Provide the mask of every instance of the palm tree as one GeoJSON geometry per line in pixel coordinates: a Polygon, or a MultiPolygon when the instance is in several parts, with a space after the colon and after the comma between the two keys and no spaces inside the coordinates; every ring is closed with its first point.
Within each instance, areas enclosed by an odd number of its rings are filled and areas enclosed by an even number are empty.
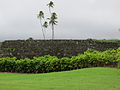
{"type": "Polygon", "coordinates": [[[46,33],[45,29],[48,27],[48,22],[46,20],[43,25],[43,26],[45,33],[43,34],[47,34],[46,33]]]}
{"type": "Polygon", "coordinates": [[[51,8],[55,7],[54,6],[54,4],[51,0],[47,5],[49,7],[49,11],[51,15],[52,13],[51,12],[51,8]]]}
{"type": "Polygon", "coordinates": [[[45,36],[42,23],[42,19],[44,19],[44,15],[43,11],[40,11],[37,17],[40,19],[41,28],[42,30],[44,40],[45,38],[45,36]]]}
{"type": "Polygon", "coordinates": [[[54,12],[52,13],[50,18],[48,18],[49,20],[49,24],[51,25],[52,29],[52,39],[54,39],[54,25],[57,25],[58,21],[56,21],[57,17],[57,14],[54,12]]]}

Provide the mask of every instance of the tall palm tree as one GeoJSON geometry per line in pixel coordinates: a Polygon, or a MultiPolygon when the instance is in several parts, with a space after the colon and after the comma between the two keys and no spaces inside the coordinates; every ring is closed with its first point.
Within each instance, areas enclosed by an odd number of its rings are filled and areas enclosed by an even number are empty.
{"type": "Polygon", "coordinates": [[[42,23],[42,19],[44,19],[44,15],[43,11],[40,11],[37,17],[40,19],[41,28],[42,30],[44,40],[45,38],[45,36],[42,23]]]}
{"type": "Polygon", "coordinates": [[[52,29],[52,39],[54,39],[54,25],[57,25],[58,21],[56,21],[57,19],[57,14],[54,12],[52,13],[50,18],[48,18],[49,20],[49,24],[51,25],[52,29]]]}
{"type": "MultiPolygon", "coordinates": [[[[48,22],[46,20],[43,25],[43,26],[45,33],[44,34],[46,34],[46,29],[48,26],[48,22]]],[[[45,35],[45,36],[46,36],[47,35],[45,35]]]]}
{"type": "Polygon", "coordinates": [[[51,1],[46,5],[50,8],[49,9],[50,14],[53,14],[51,12],[51,8],[55,7],[54,6],[54,5],[53,1],[51,1]]]}

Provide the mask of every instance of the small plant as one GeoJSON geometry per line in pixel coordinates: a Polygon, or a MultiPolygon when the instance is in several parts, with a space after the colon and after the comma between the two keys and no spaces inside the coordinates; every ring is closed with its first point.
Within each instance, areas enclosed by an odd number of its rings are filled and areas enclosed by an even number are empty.
{"type": "Polygon", "coordinates": [[[7,48],[7,51],[12,52],[13,52],[17,49],[13,48],[7,48]]]}
{"type": "Polygon", "coordinates": [[[17,49],[13,48],[7,48],[7,52],[8,51],[10,56],[13,56],[13,52],[17,49]]]}
{"type": "Polygon", "coordinates": [[[32,39],[34,38],[30,37],[26,40],[34,40],[32,39]]]}

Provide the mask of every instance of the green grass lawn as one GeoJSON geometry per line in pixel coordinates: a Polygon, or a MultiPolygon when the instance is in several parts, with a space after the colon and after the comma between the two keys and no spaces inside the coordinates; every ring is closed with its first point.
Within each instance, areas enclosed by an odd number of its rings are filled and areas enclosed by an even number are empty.
{"type": "Polygon", "coordinates": [[[58,72],[42,74],[24,74],[6,73],[0,73],[0,90],[120,90],[120,70],[113,68],[89,68],[85,69],[75,70],[72,71],[58,72]]]}

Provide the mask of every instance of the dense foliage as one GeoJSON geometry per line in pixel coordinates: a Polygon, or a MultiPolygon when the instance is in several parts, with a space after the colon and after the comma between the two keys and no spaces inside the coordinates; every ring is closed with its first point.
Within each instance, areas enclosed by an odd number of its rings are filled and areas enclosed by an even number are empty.
{"type": "Polygon", "coordinates": [[[27,58],[18,60],[14,57],[12,58],[8,57],[2,58],[0,58],[0,72],[12,72],[29,73],[41,73],[52,72],[63,71],[77,69],[88,67],[106,66],[116,66],[118,63],[120,59],[120,48],[119,48],[115,50],[114,49],[108,50],[101,52],[90,49],[89,49],[85,52],[83,53],[85,54],[79,54],[78,56],[74,56],[70,58],[64,57],[65,58],[60,58],[60,59],[54,56],[51,56],[47,55],[43,57],[35,57],[32,59],[27,58]]]}

